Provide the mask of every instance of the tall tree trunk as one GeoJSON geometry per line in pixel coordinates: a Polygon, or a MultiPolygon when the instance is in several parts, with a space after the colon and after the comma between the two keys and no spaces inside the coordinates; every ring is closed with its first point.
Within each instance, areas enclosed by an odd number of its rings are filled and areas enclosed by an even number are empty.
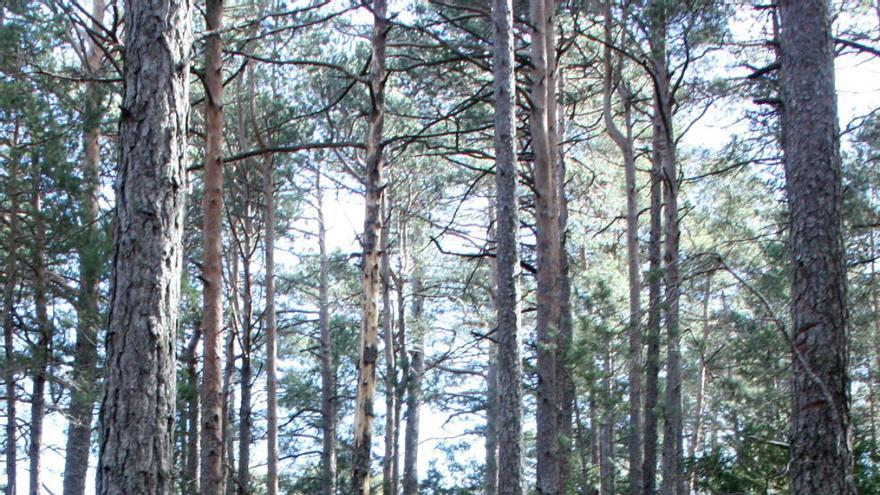
{"type": "Polygon", "coordinates": [[[274,250],[275,238],[275,192],[273,172],[273,164],[270,156],[264,162],[264,176],[265,226],[265,286],[266,308],[265,314],[266,330],[267,406],[267,480],[266,485],[267,495],[277,495],[278,489],[278,417],[277,394],[277,334],[275,298],[274,250]]]}
{"type": "Polygon", "coordinates": [[[622,68],[614,69],[611,48],[614,40],[613,33],[612,0],[606,0],[605,5],[604,91],[603,104],[603,116],[607,132],[620,150],[624,162],[627,205],[626,223],[627,227],[627,251],[629,294],[629,316],[628,323],[629,357],[629,429],[627,442],[629,463],[629,494],[634,495],[641,495],[643,491],[642,421],[641,410],[642,361],[641,357],[642,345],[640,324],[641,314],[641,281],[638,234],[638,194],[629,95],[624,88],[624,82],[615,76],[622,68]],[[620,129],[615,122],[612,107],[612,99],[615,89],[623,96],[625,132],[620,129]]]}
{"type": "MultiPolygon", "coordinates": [[[[486,397],[485,470],[484,495],[497,495],[498,489],[498,406],[499,394],[497,388],[498,383],[497,372],[497,339],[488,339],[489,349],[486,376],[486,397]]],[[[497,266],[496,258],[492,258],[489,262],[489,289],[490,307],[497,311],[497,300],[496,296],[498,287],[497,266]]],[[[494,205],[490,204],[489,217],[491,221],[489,228],[489,244],[497,244],[496,217],[494,205]]]]}
{"type": "Polygon", "coordinates": [[[504,480],[498,487],[498,495],[522,495],[523,489],[522,463],[523,459],[522,406],[522,375],[519,294],[519,272],[517,166],[515,126],[515,87],[513,57],[514,46],[512,0],[493,0],[493,57],[495,121],[494,143],[496,160],[495,176],[496,196],[495,203],[497,232],[496,239],[497,295],[496,293],[498,356],[498,474],[499,480],[504,480]]]}
{"type": "Polygon", "coordinates": [[[792,487],[795,494],[856,494],[853,476],[847,367],[848,349],[846,293],[846,272],[841,212],[842,192],[838,121],[834,74],[834,45],[828,2],[824,0],[784,1],[779,2],[783,147],[789,210],[792,281],[793,398],[791,456],[792,487]]]}
{"type": "MultiPolygon", "coordinates": [[[[235,413],[235,394],[234,377],[236,366],[236,342],[240,334],[239,321],[241,310],[239,287],[239,248],[231,248],[226,256],[226,264],[229,268],[229,288],[232,310],[229,320],[229,327],[231,331],[226,332],[225,347],[225,360],[223,374],[223,415],[224,419],[222,427],[223,451],[226,464],[225,486],[227,494],[235,493],[234,489],[236,485],[234,437],[235,413]]],[[[230,214],[227,220],[231,226],[234,220],[230,214]]]]}
{"type": "Polygon", "coordinates": [[[372,37],[372,54],[370,72],[370,90],[372,101],[367,134],[365,218],[363,240],[363,310],[359,361],[358,368],[359,372],[354,427],[352,493],[358,495],[370,495],[370,458],[376,382],[376,363],[378,355],[377,336],[378,330],[379,266],[380,247],[379,242],[382,219],[380,213],[383,195],[383,161],[381,144],[385,110],[386,44],[389,29],[386,0],[373,0],[374,23],[372,37]]]}
{"type": "Polygon", "coordinates": [[[653,129],[653,142],[650,190],[650,223],[648,252],[649,262],[649,272],[648,276],[649,292],[645,380],[644,431],[643,494],[654,495],[656,491],[656,479],[658,432],[659,373],[660,365],[660,330],[661,322],[663,270],[661,264],[662,208],[661,187],[663,175],[659,147],[656,143],[661,137],[658,120],[654,118],[653,129]]]}
{"type": "Polygon", "coordinates": [[[200,428],[200,407],[197,366],[198,362],[197,348],[201,335],[201,327],[197,325],[187,345],[185,357],[186,362],[188,379],[191,387],[191,392],[188,398],[186,446],[184,476],[184,494],[189,495],[195,495],[199,493],[200,428]]]}
{"type": "Polygon", "coordinates": [[[318,169],[315,184],[317,205],[319,255],[319,314],[322,396],[322,421],[323,425],[322,468],[323,472],[322,489],[323,495],[335,495],[336,491],[337,458],[336,453],[336,380],[333,361],[333,343],[329,318],[329,266],[326,245],[326,230],[323,207],[323,192],[320,179],[322,173],[318,169]]]}
{"type": "Polygon", "coordinates": [[[250,473],[250,460],[253,422],[252,412],[253,370],[252,362],[253,344],[253,272],[252,267],[255,244],[255,231],[252,222],[254,208],[251,196],[251,180],[248,169],[244,169],[244,224],[240,242],[241,250],[243,285],[243,305],[240,321],[241,362],[240,375],[240,384],[241,392],[239,410],[238,466],[235,492],[239,495],[246,495],[250,493],[251,478],[250,473]]]}
{"type": "Polygon", "coordinates": [[[532,26],[531,59],[533,68],[531,78],[531,112],[530,117],[532,144],[534,155],[534,170],[537,253],[538,260],[537,289],[537,413],[537,492],[541,495],[556,495],[559,491],[559,419],[560,389],[557,374],[559,306],[560,243],[556,177],[557,156],[553,145],[556,141],[555,66],[555,46],[551,43],[555,5],[553,0],[530,0],[530,17],[532,26]]]}
{"type": "Polygon", "coordinates": [[[420,409],[422,397],[422,375],[424,371],[424,350],[425,324],[423,317],[424,299],[421,270],[416,261],[413,270],[413,276],[412,289],[413,293],[412,312],[412,326],[413,344],[411,353],[412,359],[408,372],[407,385],[407,404],[405,442],[404,482],[404,495],[419,495],[418,458],[420,418],[420,409]]]}
{"type": "MultiPolygon", "coordinates": [[[[97,341],[101,318],[99,310],[100,284],[103,263],[101,230],[98,224],[99,210],[98,192],[100,185],[100,127],[103,114],[101,91],[97,82],[92,80],[85,82],[85,112],[83,116],[83,141],[84,153],[82,194],[80,198],[80,222],[84,235],[78,247],[80,270],[80,291],[77,306],[77,324],[73,368],[73,385],[68,413],[69,423],[66,440],[65,463],[63,478],[63,495],[84,495],[85,491],[90,449],[94,406],[96,399],[97,357],[97,341]]],[[[103,52],[92,38],[87,37],[86,74],[93,80],[99,76],[103,58],[103,52]]],[[[93,27],[97,32],[104,17],[105,4],[103,0],[94,0],[92,6],[93,27]]]]}
{"type": "Polygon", "coordinates": [[[6,422],[5,426],[6,442],[5,448],[6,488],[6,495],[16,495],[16,465],[17,461],[16,408],[17,402],[15,368],[14,333],[15,288],[18,280],[19,216],[20,202],[18,184],[20,168],[20,153],[17,148],[18,144],[19,124],[17,119],[13,135],[14,150],[9,164],[6,193],[10,199],[9,224],[9,232],[6,249],[7,255],[5,271],[5,282],[3,294],[3,316],[5,363],[4,377],[6,396],[6,422]]]}
{"type": "Polygon", "coordinates": [[[39,155],[35,151],[31,153],[33,169],[32,211],[34,230],[34,283],[36,322],[39,335],[33,358],[29,458],[30,464],[29,495],[39,495],[41,491],[41,457],[44,414],[45,416],[45,391],[48,367],[51,357],[53,331],[48,317],[46,283],[46,235],[42,209],[42,169],[39,155]]]}
{"type": "Polygon", "coordinates": [[[390,194],[385,194],[381,212],[382,223],[380,244],[381,255],[380,268],[382,303],[382,326],[384,345],[385,371],[385,434],[384,438],[385,448],[383,463],[383,494],[396,495],[398,487],[398,474],[397,463],[398,453],[395,440],[397,436],[398,420],[395,413],[399,410],[396,404],[398,384],[396,374],[394,331],[392,323],[392,308],[390,296],[391,288],[390,247],[390,229],[391,207],[389,200],[390,194]]]}
{"type": "Polygon", "coordinates": [[[682,417],[679,304],[680,284],[678,263],[679,254],[678,180],[673,121],[672,117],[673,109],[670,75],[667,65],[667,33],[666,6],[661,3],[652,4],[651,31],[651,67],[654,77],[654,108],[655,130],[660,132],[653,142],[662,165],[665,231],[664,270],[665,292],[664,306],[667,335],[667,349],[665,415],[662,465],[664,474],[661,486],[661,495],[684,495],[684,476],[682,470],[683,443],[682,434],[682,417]]]}
{"type": "Polygon", "coordinates": [[[186,189],[186,150],[189,104],[189,67],[191,43],[191,7],[188,3],[159,0],[148,3],[125,1],[124,87],[118,136],[120,152],[116,186],[116,238],[113,260],[113,278],[106,352],[105,381],[100,417],[101,433],[97,489],[99,495],[132,494],[165,494],[174,492],[173,421],[175,416],[176,374],[175,337],[178,321],[182,250],[183,217],[186,189]]]}
{"type": "MultiPolygon", "coordinates": [[[[707,275],[702,308],[702,325],[701,340],[703,348],[701,354],[699,380],[696,399],[693,439],[689,442],[688,457],[693,463],[695,456],[701,446],[703,437],[703,413],[706,390],[708,383],[708,365],[706,353],[706,347],[708,340],[710,327],[709,314],[709,306],[711,294],[711,287],[712,273],[707,275]]],[[[691,468],[689,479],[689,489],[688,493],[696,494],[696,470],[691,468]]]]}
{"type": "Polygon", "coordinates": [[[224,208],[222,151],[224,130],[223,111],[222,56],[223,47],[220,32],[223,26],[224,0],[207,0],[206,5],[206,28],[210,33],[206,39],[205,66],[205,132],[206,138],[203,203],[203,243],[204,257],[202,269],[204,302],[202,319],[203,339],[203,362],[201,394],[202,411],[200,488],[205,495],[223,493],[225,478],[225,467],[223,455],[223,408],[221,350],[223,335],[222,252],[222,217],[224,208]]]}
{"type": "Polygon", "coordinates": [[[611,354],[610,341],[610,336],[608,336],[603,359],[601,409],[601,416],[599,420],[599,446],[600,495],[613,495],[615,491],[615,472],[613,464],[614,452],[614,424],[613,371],[614,367],[611,354]]]}

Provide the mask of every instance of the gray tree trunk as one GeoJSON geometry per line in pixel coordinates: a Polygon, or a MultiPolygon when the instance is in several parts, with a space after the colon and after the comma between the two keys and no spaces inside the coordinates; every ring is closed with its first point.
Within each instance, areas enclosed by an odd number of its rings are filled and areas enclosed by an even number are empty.
{"type": "Polygon", "coordinates": [[[413,276],[412,289],[413,293],[411,334],[413,338],[413,344],[411,352],[411,364],[408,371],[407,386],[405,446],[404,471],[404,495],[418,495],[419,491],[418,464],[419,435],[420,423],[420,410],[422,398],[422,376],[425,364],[424,357],[424,341],[426,328],[423,319],[424,297],[421,270],[416,260],[413,270],[413,276]]]}
{"type": "Polygon", "coordinates": [[[380,275],[381,279],[383,350],[385,361],[385,431],[384,441],[385,447],[383,461],[383,494],[396,495],[398,490],[398,455],[396,438],[398,434],[397,399],[397,390],[398,386],[395,344],[392,314],[393,310],[391,302],[390,231],[391,206],[389,199],[390,195],[385,193],[381,216],[383,220],[380,241],[381,248],[380,275]]]}
{"type": "Polygon", "coordinates": [[[783,1],[779,2],[783,147],[789,210],[791,259],[792,267],[791,299],[793,354],[793,384],[791,458],[792,490],[797,495],[856,494],[853,477],[847,366],[848,354],[846,291],[846,272],[842,220],[842,188],[837,107],[834,76],[834,45],[828,2],[824,0],[783,1]]]}
{"type": "Polygon", "coordinates": [[[176,392],[175,336],[178,323],[184,205],[186,192],[186,150],[189,104],[189,67],[191,43],[191,4],[164,0],[145,3],[125,1],[124,85],[119,132],[119,163],[116,184],[116,234],[106,356],[104,392],[100,416],[101,441],[97,476],[97,493],[101,495],[174,493],[173,440],[176,392]]]}
{"type": "Polygon", "coordinates": [[[18,266],[20,195],[18,184],[20,168],[20,154],[17,149],[19,130],[19,124],[17,119],[13,136],[13,153],[9,163],[6,192],[10,199],[9,222],[9,234],[7,240],[7,256],[5,270],[6,277],[3,294],[3,317],[5,364],[4,376],[6,397],[5,451],[6,485],[6,495],[16,495],[17,432],[16,423],[16,407],[17,403],[14,348],[14,331],[15,290],[18,279],[18,266]]]}
{"type": "Polygon", "coordinates": [[[332,351],[333,343],[329,318],[329,266],[326,247],[326,229],[324,221],[323,204],[323,192],[320,179],[322,173],[317,170],[315,182],[317,206],[319,253],[320,258],[319,291],[319,314],[322,396],[322,420],[323,428],[322,465],[322,489],[323,495],[336,495],[336,486],[337,459],[336,452],[336,383],[332,351]]]}
{"type": "Polygon", "coordinates": [[[522,463],[523,459],[522,406],[522,365],[521,361],[522,343],[520,331],[518,217],[516,138],[515,115],[515,87],[513,57],[514,46],[512,0],[493,0],[493,57],[495,120],[496,194],[495,206],[496,214],[497,317],[498,363],[498,473],[499,479],[498,495],[523,495],[522,463]]]}

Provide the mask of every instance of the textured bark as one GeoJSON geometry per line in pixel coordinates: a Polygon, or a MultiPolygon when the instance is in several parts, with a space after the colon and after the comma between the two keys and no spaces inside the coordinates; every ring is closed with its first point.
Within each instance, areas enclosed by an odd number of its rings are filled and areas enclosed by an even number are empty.
{"type": "Polygon", "coordinates": [[[653,7],[651,22],[651,67],[654,77],[654,114],[656,135],[653,143],[662,166],[665,231],[663,267],[665,290],[664,307],[667,336],[666,388],[664,409],[665,413],[662,462],[663,474],[660,493],[664,495],[683,495],[685,479],[682,470],[683,445],[682,418],[679,301],[680,288],[679,269],[679,234],[677,165],[673,124],[672,120],[673,106],[670,75],[667,65],[667,25],[665,5],[657,2],[653,7]]]}
{"type": "MultiPolygon", "coordinates": [[[[497,495],[498,489],[498,399],[499,401],[497,370],[498,353],[497,340],[489,339],[488,343],[489,347],[486,377],[486,397],[485,470],[484,495],[497,495]]],[[[498,287],[497,264],[496,258],[489,259],[490,307],[497,311],[497,300],[496,296],[498,287]]],[[[495,245],[497,236],[495,219],[496,215],[494,205],[490,205],[489,217],[492,221],[489,228],[489,242],[495,245]]]]}
{"type": "Polygon", "coordinates": [[[382,302],[382,324],[385,365],[385,430],[384,442],[385,446],[383,461],[383,494],[397,495],[398,487],[398,453],[395,439],[398,435],[397,398],[397,376],[395,344],[390,293],[391,289],[390,250],[390,229],[391,207],[388,200],[390,195],[385,195],[381,216],[383,220],[381,231],[380,247],[381,253],[380,270],[382,302]]]}
{"type": "MultiPolygon", "coordinates": [[[[5,452],[6,495],[16,495],[16,463],[17,459],[16,404],[17,406],[14,347],[14,330],[15,289],[18,278],[19,218],[20,202],[18,184],[20,168],[20,154],[15,149],[9,163],[6,192],[10,199],[9,222],[9,231],[6,248],[7,256],[5,270],[6,274],[3,295],[3,317],[5,364],[4,376],[6,397],[5,452]]],[[[12,140],[17,148],[19,128],[17,121],[12,140]]]]}
{"type": "Polygon", "coordinates": [[[223,28],[223,0],[207,0],[206,5],[206,27],[211,33],[206,38],[205,67],[205,128],[206,141],[204,170],[203,215],[203,252],[202,278],[204,282],[202,323],[203,335],[203,360],[201,392],[201,448],[200,489],[204,495],[223,493],[225,478],[225,466],[223,456],[223,414],[221,348],[223,340],[222,247],[223,181],[222,149],[224,128],[223,115],[222,54],[223,47],[219,31],[223,28]]]}
{"type": "Polygon", "coordinates": [[[254,207],[251,196],[249,169],[243,167],[244,195],[243,228],[237,243],[241,247],[242,275],[242,310],[240,317],[241,364],[240,371],[240,397],[238,427],[238,467],[235,478],[236,482],[235,491],[238,495],[246,495],[250,493],[251,486],[250,463],[253,421],[252,413],[253,373],[252,357],[253,351],[254,320],[253,283],[254,278],[252,269],[256,234],[253,223],[254,207]]]}
{"type": "Polygon", "coordinates": [[[645,399],[644,410],[643,494],[654,495],[656,491],[656,479],[658,432],[659,373],[660,365],[660,328],[661,324],[662,272],[661,262],[662,208],[661,190],[662,178],[662,163],[656,143],[660,137],[659,124],[655,119],[653,127],[653,142],[650,193],[650,222],[648,251],[649,263],[648,283],[649,287],[648,317],[646,339],[645,399]]]}
{"type": "Polygon", "coordinates": [[[629,402],[628,406],[629,420],[629,429],[627,442],[629,465],[629,494],[634,495],[642,495],[643,476],[641,394],[643,364],[641,356],[642,344],[640,323],[641,317],[641,281],[638,234],[638,193],[636,181],[636,169],[630,105],[630,96],[625,88],[625,83],[617,76],[623,67],[614,68],[611,47],[614,40],[613,33],[612,4],[611,0],[606,0],[604,13],[605,19],[604,78],[603,116],[607,132],[620,150],[624,164],[627,205],[626,222],[627,258],[629,293],[629,314],[628,329],[629,351],[629,402]],[[625,132],[617,126],[612,109],[612,99],[615,89],[622,96],[624,111],[625,132]]]}
{"type": "Polygon", "coordinates": [[[359,372],[354,427],[352,493],[358,495],[370,495],[370,458],[376,377],[378,317],[379,279],[379,241],[382,219],[380,215],[383,193],[383,161],[381,144],[385,109],[386,43],[389,29],[386,0],[373,0],[374,23],[372,37],[372,54],[370,72],[370,86],[372,101],[367,132],[365,220],[363,238],[363,309],[359,360],[358,367],[359,372]]]}
{"type": "Polygon", "coordinates": [[[412,285],[413,297],[411,314],[413,323],[412,327],[413,344],[411,352],[412,361],[408,371],[407,386],[405,446],[404,473],[404,495],[415,495],[419,494],[418,461],[420,419],[420,410],[422,398],[422,376],[425,364],[424,357],[424,351],[425,323],[423,319],[424,297],[422,282],[422,273],[416,261],[413,271],[413,281],[412,285]]]}
{"type": "Polygon", "coordinates": [[[529,4],[532,28],[531,43],[531,108],[530,119],[531,139],[534,156],[534,168],[537,256],[537,375],[537,492],[541,495],[556,495],[560,489],[559,465],[560,461],[559,429],[560,381],[557,376],[560,299],[560,240],[556,172],[557,156],[555,152],[556,135],[555,46],[552,42],[554,25],[553,21],[555,6],[554,0],[531,0],[529,4]]]}
{"type": "Polygon", "coordinates": [[[265,228],[265,287],[266,307],[265,311],[267,394],[267,472],[266,489],[267,495],[277,495],[278,489],[278,417],[277,394],[277,333],[275,297],[274,249],[275,241],[275,190],[272,158],[265,159],[263,172],[264,178],[265,228]]]}
{"type": "Polygon", "coordinates": [[[41,186],[42,174],[41,162],[38,153],[32,151],[33,185],[31,204],[31,210],[34,232],[34,248],[33,257],[35,308],[38,337],[33,356],[29,456],[29,495],[39,495],[41,491],[41,459],[43,428],[43,422],[45,414],[45,389],[47,381],[48,366],[51,358],[53,331],[47,311],[46,232],[42,209],[42,190],[41,186]]]}
{"type": "Polygon", "coordinates": [[[793,374],[791,465],[792,489],[797,495],[856,494],[853,476],[847,367],[848,353],[846,290],[846,272],[841,214],[842,192],[838,121],[834,74],[834,46],[828,3],[824,0],[784,1],[779,2],[783,147],[790,223],[793,374]]]}
{"type": "MultiPolygon", "coordinates": [[[[99,309],[100,284],[103,262],[100,249],[102,235],[98,223],[99,213],[98,190],[100,186],[100,126],[103,114],[101,92],[97,82],[88,80],[85,89],[85,112],[83,116],[83,143],[84,151],[82,193],[80,200],[80,222],[84,235],[78,247],[80,290],[77,306],[77,322],[73,369],[73,385],[68,413],[69,421],[66,441],[63,495],[84,495],[85,491],[91,439],[94,405],[96,401],[96,385],[98,356],[97,349],[98,330],[101,324],[99,309]]],[[[103,52],[92,38],[88,36],[84,70],[91,79],[98,78],[103,60],[103,52]]],[[[97,31],[104,18],[105,4],[103,0],[95,0],[92,5],[93,28],[97,31]]]]}
{"type": "Polygon", "coordinates": [[[188,79],[191,42],[190,3],[156,0],[149,3],[125,1],[126,43],[124,53],[124,85],[119,132],[119,162],[116,185],[116,236],[105,370],[105,388],[100,415],[101,435],[97,490],[99,495],[138,494],[166,494],[174,492],[173,438],[175,410],[176,376],[175,335],[178,322],[184,201],[186,190],[186,149],[189,103],[188,79]]]}
{"type": "Polygon", "coordinates": [[[497,486],[499,495],[521,495],[523,491],[522,463],[523,459],[522,406],[522,377],[519,293],[518,203],[517,192],[516,130],[514,117],[515,101],[513,54],[514,46],[512,0],[493,0],[493,56],[495,123],[494,145],[495,149],[496,223],[497,309],[498,371],[498,472],[499,480],[505,480],[497,486]]]}
{"type": "Polygon", "coordinates": [[[329,318],[329,266],[326,247],[326,229],[324,221],[323,202],[323,192],[320,180],[322,174],[318,170],[315,182],[317,206],[319,253],[319,314],[322,396],[322,431],[323,435],[322,456],[322,495],[336,495],[336,485],[337,459],[336,452],[336,380],[334,368],[332,351],[333,343],[329,318]]]}

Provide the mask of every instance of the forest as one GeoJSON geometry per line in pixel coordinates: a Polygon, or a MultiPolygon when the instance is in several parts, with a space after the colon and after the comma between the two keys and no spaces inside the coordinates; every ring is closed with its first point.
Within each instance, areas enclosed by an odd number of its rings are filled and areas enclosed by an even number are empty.
{"type": "Polygon", "coordinates": [[[0,272],[2,475],[3,495],[613,495],[880,495],[880,73],[880,0],[1,0],[0,5],[0,272]]]}

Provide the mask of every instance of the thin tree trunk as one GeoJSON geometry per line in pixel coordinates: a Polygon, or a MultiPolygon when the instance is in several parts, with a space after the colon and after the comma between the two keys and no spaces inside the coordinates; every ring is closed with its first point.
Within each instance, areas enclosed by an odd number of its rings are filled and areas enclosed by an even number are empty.
{"type": "Polygon", "coordinates": [[[663,174],[659,148],[656,144],[660,137],[659,124],[655,118],[653,126],[653,143],[650,194],[650,224],[648,254],[649,258],[649,299],[647,329],[647,344],[645,377],[644,432],[643,493],[647,495],[654,495],[656,491],[656,479],[658,432],[659,371],[660,367],[660,339],[662,287],[663,277],[661,263],[662,208],[661,187],[663,174]]]}
{"type": "Polygon", "coordinates": [[[197,349],[201,334],[201,327],[197,325],[187,345],[185,357],[187,373],[191,388],[188,404],[187,432],[186,437],[187,441],[184,474],[184,493],[188,495],[199,494],[200,429],[200,404],[198,388],[198,379],[197,366],[198,362],[197,349]]]}
{"type": "Polygon", "coordinates": [[[252,362],[253,344],[253,284],[252,261],[255,245],[253,239],[255,232],[252,222],[253,206],[250,194],[251,180],[247,169],[244,169],[244,223],[241,246],[243,286],[243,309],[240,320],[241,361],[240,376],[240,384],[241,392],[239,410],[239,422],[238,467],[236,479],[236,494],[241,495],[246,495],[250,493],[251,478],[250,473],[250,460],[253,422],[252,412],[253,370],[252,362]]]}
{"type": "Polygon", "coordinates": [[[515,87],[513,57],[514,46],[512,0],[493,0],[493,57],[495,121],[494,143],[496,160],[495,176],[496,196],[495,203],[497,232],[496,237],[497,291],[498,389],[499,393],[498,408],[498,478],[504,482],[498,485],[498,495],[523,495],[522,463],[523,459],[522,406],[522,345],[520,329],[517,171],[515,131],[515,87]]]}
{"type": "Polygon", "coordinates": [[[530,17],[532,26],[531,59],[533,68],[531,78],[531,133],[534,156],[534,170],[537,252],[538,261],[537,316],[537,432],[537,492],[541,495],[556,495],[559,491],[559,419],[560,389],[557,376],[559,305],[560,244],[556,176],[555,129],[556,125],[555,100],[555,46],[551,45],[553,25],[554,2],[550,0],[530,0],[530,17]]]}
{"type": "MultiPolygon", "coordinates": [[[[709,314],[709,305],[711,294],[711,286],[712,274],[710,273],[706,279],[702,311],[702,327],[701,338],[703,349],[701,356],[699,380],[696,399],[695,412],[695,420],[693,438],[689,445],[688,457],[693,463],[696,454],[701,447],[703,434],[703,415],[704,403],[708,381],[708,368],[707,357],[705,354],[708,341],[710,327],[709,314]]],[[[696,494],[696,470],[691,468],[689,480],[689,493],[696,494]]]]}
{"type": "Polygon", "coordinates": [[[666,60],[667,56],[666,43],[667,32],[666,5],[656,4],[651,21],[651,66],[654,76],[654,109],[655,129],[659,134],[654,141],[662,166],[665,230],[665,246],[664,255],[665,295],[664,303],[667,334],[667,358],[664,437],[662,463],[664,475],[661,486],[661,495],[685,495],[685,479],[682,469],[683,446],[682,419],[679,300],[680,289],[679,268],[678,178],[672,113],[673,109],[670,78],[666,60]]]}
{"type": "Polygon", "coordinates": [[[614,444],[613,440],[614,432],[613,391],[612,387],[613,377],[613,367],[609,336],[603,359],[602,398],[601,417],[599,421],[599,448],[600,495],[613,495],[615,491],[615,473],[613,464],[614,450],[614,444]]]}
{"type": "Polygon", "coordinates": [[[390,295],[391,288],[390,251],[390,227],[391,207],[386,193],[381,210],[382,222],[380,244],[381,255],[380,268],[382,303],[382,325],[384,345],[385,371],[385,433],[384,440],[385,448],[383,462],[383,494],[397,495],[398,479],[396,468],[398,453],[396,449],[395,440],[397,434],[398,422],[396,416],[397,381],[396,372],[394,332],[392,322],[392,310],[390,295]]]}
{"type": "MultiPolygon", "coordinates": [[[[498,383],[497,372],[497,362],[498,358],[497,343],[496,339],[488,339],[489,350],[486,377],[486,419],[485,450],[486,454],[485,465],[485,495],[497,495],[498,489],[498,406],[499,394],[497,388],[498,383]]],[[[490,258],[489,263],[489,287],[490,307],[497,311],[497,300],[496,296],[498,284],[497,269],[497,263],[495,258],[490,258]]],[[[490,205],[489,217],[491,221],[489,229],[489,242],[495,245],[497,236],[495,219],[496,215],[494,205],[490,205]]]]}
{"type": "MultiPolygon", "coordinates": [[[[98,224],[99,214],[98,190],[100,186],[100,127],[103,114],[101,92],[97,82],[91,80],[86,82],[85,97],[86,108],[83,117],[83,139],[84,153],[82,193],[80,200],[80,222],[84,235],[78,247],[80,270],[80,291],[77,306],[77,323],[70,405],[68,410],[69,424],[67,433],[63,482],[63,495],[85,495],[91,439],[94,405],[96,398],[97,360],[97,341],[101,318],[99,311],[100,284],[102,267],[102,235],[98,224]]],[[[103,58],[103,52],[92,38],[88,36],[85,63],[86,74],[93,80],[99,76],[103,58]]],[[[105,4],[103,0],[93,0],[92,7],[93,28],[97,31],[104,18],[105,4]]]]}
{"type": "Polygon", "coordinates": [[[404,480],[404,495],[418,495],[419,491],[418,464],[418,458],[422,378],[424,370],[424,343],[425,323],[423,319],[424,297],[422,285],[422,272],[416,261],[413,271],[412,289],[413,293],[412,312],[412,327],[413,345],[411,353],[412,360],[407,381],[407,403],[405,445],[404,480]]]}
{"type": "Polygon", "coordinates": [[[793,357],[791,467],[792,487],[795,494],[855,494],[849,403],[846,267],[842,220],[842,188],[838,120],[834,76],[835,51],[828,2],[824,0],[783,1],[779,2],[783,146],[789,211],[792,277],[791,298],[793,357]]]}
{"type": "Polygon", "coordinates": [[[365,218],[363,240],[363,308],[359,362],[358,367],[359,372],[354,427],[352,493],[358,495],[370,495],[370,459],[376,378],[378,319],[380,235],[382,220],[380,213],[383,195],[383,162],[381,142],[383,131],[385,104],[384,94],[386,70],[386,42],[389,29],[386,0],[373,0],[374,23],[372,37],[372,55],[370,71],[370,85],[372,100],[367,137],[365,218]]]}
{"type": "Polygon", "coordinates": [[[6,422],[5,426],[6,442],[5,450],[6,464],[6,495],[16,495],[16,464],[17,460],[16,409],[17,402],[15,369],[14,332],[15,289],[18,278],[19,218],[20,199],[18,187],[20,160],[20,155],[17,149],[19,126],[17,119],[13,135],[14,151],[9,163],[6,193],[10,199],[9,224],[9,232],[6,249],[7,255],[5,273],[3,312],[5,362],[4,378],[6,393],[6,422]]]}
{"type": "Polygon", "coordinates": [[[224,210],[222,149],[224,128],[223,114],[222,54],[223,46],[220,34],[223,26],[224,0],[207,0],[206,5],[206,29],[211,32],[206,39],[205,80],[205,131],[206,139],[203,196],[203,241],[204,259],[202,268],[204,305],[202,318],[203,346],[202,384],[200,389],[202,411],[200,489],[204,495],[224,493],[225,471],[223,440],[223,411],[221,349],[223,334],[222,253],[222,215],[224,210]]]}
{"type": "Polygon", "coordinates": [[[183,217],[186,191],[186,150],[189,103],[189,64],[192,41],[190,4],[159,0],[149,3],[125,1],[126,40],[123,58],[125,68],[121,118],[118,134],[120,152],[116,186],[116,237],[106,355],[104,391],[100,416],[101,434],[97,487],[98,495],[135,494],[166,494],[174,492],[174,427],[176,392],[175,336],[178,323],[182,252],[183,217]]]}
{"type": "Polygon", "coordinates": [[[322,174],[318,169],[315,182],[317,206],[319,254],[320,258],[319,277],[319,317],[322,391],[322,417],[323,429],[322,468],[323,472],[322,489],[324,495],[336,495],[336,486],[337,458],[336,453],[336,381],[332,354],[333,344],[329,318],[329,266],[326,247],[326,231],[323,208],[323,192],[320,179],[322,174]]]}
{"type": "Polygon", "coordinates": [[[275,298],[274,248],[275,242],[275,192],[272,157],[267,157],[264,163],[264,190],[265,212],[264,224],[265,234],[265,286],[266,308],[265,316],[266,328],[266,362],[267,384],[267,478],[266,485],[267,495],[277,495],[278,489],[278,416],[277,393],[277,334],[275,298]]]}
{"type": "Polygon", "coordinates": [[[394,449],[397,454],[396,461],[399,457],[400,447],[400,420],[403,416],[404,395],[408,393],[410,375],[410,358],[407,345],[407,328],[405,295],[406,277],[409,268],[408,239],[408,224],[406,220],[405,209],[400,207],[398,217],[398,242],[399,246],[398,261],[398,272],[396,278],[397,310],[397,323],[396,346],[398,367],[403,381],[398,384],[395,405],[395,415],[396,425],[394,439],[394,449]]]}
{"type": "Polygon", "coordinates": [[[634,495],[641,495],[643,491],[643,444],[641,407],[642,363],[641,355],[642,345],[640,324],[641,306],[641,281],[638,233],[638,193],[636,181],[636,170],[631,121],[629,95],[624,88],[624,82],[614,76],[623,68],[618,68],[616,73],[612,63],[613,25],[611,0],[606,0],[605,6],[604,92],[603,105],[603,115],[607,132],[620,150],[624,162],[627,205],[626,223],[627,227],[627,249],[629,296],[629,319],[628,323],[629,355],[629,431],[627,440],[629,464],[629,494],[634,495]],[[616,125],[612,109],[612,97],[616,88],[623,97],[625,133],[616,125]]]}
{"type": "MultiPolygon", "coordinates": [[[[236,476],[234,468],[235,460],[234,437],[233,433],[235,424],[235,402],[234,375],[236,367],[236,342],[240,333],[239,328],[239,316],[241,312],[239,289],[239,252],[237,248],[232,248],[227,254],[227,264],[230,273],[228,286],[229,288],[232,310],[229,321],[229,327],[231,331],[226,332],[225,349],[225,360],[223,374],[223,415],[224,419],[222,432],[223,440],[223,456],[227,466],[225,480],[226,494],[234,493],[236,476]]],[[[234,220],[229,216],[228,221],[231,225],[234,220]]]]}
{"type": "Polygon", "coordinates": [[[44,416],[45,412],[45,391],[48,367],[51,357],[53,332],[48,316],[47,307],[46,276],[46,235],[42,209],[42,190],[41,186],[42,174],[40,158],[37,152],[32,152],[33,178],[32,211],[34,230],[34,283],[36,322],[39,336],[33,361],[29,452],[30,470],[29,495],[39,495],[41,490],[41,458],[44,416]]]}

